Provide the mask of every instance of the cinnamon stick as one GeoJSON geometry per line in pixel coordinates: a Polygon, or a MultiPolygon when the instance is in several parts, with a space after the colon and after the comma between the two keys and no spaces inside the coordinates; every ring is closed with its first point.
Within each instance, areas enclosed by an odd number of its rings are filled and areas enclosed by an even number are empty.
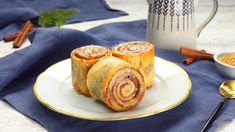
{"type": "Polygon", "coordinates": [[[20,31],[21,31],[20,35],[19,33],[18,35],[15,39],[12,45],[14,46],[15,45],[18,43],[20,38],[21,38],[22,32],[22,30],[23,32],[26,28],[26,27],[32,22],[28,21],[26,23],[20,31]]]}
{"type": "Polygon", "coordinates": [[[187,58],[183,60],[182,59],[182,64],[186,65],[190,65],[191,64],[195,61],[197,60],[195,59],[197,58],[189,57],[187,58]]]}
{"type": "Polygon", "coordinates": [[[180,54],[190,57],[194,58],[205,59],[213,60],[213,54],[197,50],[189,48],[183,47],[181,47],[180,52],[180,54]]]}
{"type": "Polygon", "coordinates": [[[21,47],[26,37],[28,32],[30,31],[33,26],[33,24],[28,20],[24,26],[21,31],[15,39],[13,43],[14,48],[18,48],[21,47]]]}
{"type": "MultiPolygon", "coordinates": [[[[187,58],[183,60],[182,59],[182,64],[187,65],[189,65],[193,63],[193,62],[197,60],[197,58],[189,57],[187,58]]],[[[206,52],[205,50],[201,50],[199,51],[206,52]]]]}
{"type": "Polygon", "coordinates": [[[3,37],[4,42],[9,42],[15,40],[15,38],[19,35],[20,31],[19,31],[17,32],[16,32],[12,34],[7,35],[3,37]]]}

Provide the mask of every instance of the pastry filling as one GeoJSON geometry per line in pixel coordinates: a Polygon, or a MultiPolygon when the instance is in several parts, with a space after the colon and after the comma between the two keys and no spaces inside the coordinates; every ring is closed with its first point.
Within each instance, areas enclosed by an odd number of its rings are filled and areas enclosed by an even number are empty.
{"type": "Polygon", "coordinates": [[[76,49],[75,51],[75,55],[76,57],[89,60],[90,59],[95,59],[103,57],[108,53],[108,49],[107,48],[96,45],[87,45],[89,46],[84,46],[76,49]]]}
{"type": "Polygon", "coordinates": [[[118,51],[126,54],[136,54],[146,52],[150,50],[151,49],[151,45],[147,42],[127,42],[129,43],[125,43],[121,45],[118,47],[118,51]]]}
{"type": "Polygon", "coordinates": [[[128,67],[129,68],[124,68],[117,71],[115,75],[114,74],[108,85],[108,87],[106,90],[105,95],[107,98],[109,103],[112,105],[123,107],[130,107],[136,105],[140,101],[143,96],[145,89],[144,81],[142,75],[138,72],[128,67]]]}

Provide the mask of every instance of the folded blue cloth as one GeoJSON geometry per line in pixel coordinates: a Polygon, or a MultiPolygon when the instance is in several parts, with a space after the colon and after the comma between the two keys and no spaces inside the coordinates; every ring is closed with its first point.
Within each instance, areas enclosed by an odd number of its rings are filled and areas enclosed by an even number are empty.
{"type": "MultiPolygon", "coordinates": [[[[144,118],[120,121],[93,121],[73,118],[52,111],[39,103],[35,98],[32,91],[33,85],[37,76],[48,67],[55,63],[64,59],[69,58],[71,51],[75,48],[89,44],[98,44],[110,47],[115,44],[126,41],[135,40],[145,40],[146,20],[140,20],[142,21],[126,22],[109,24],[100,26],[84,32],[68,29],[44,28],[40,28],[31,34],[30,38],[32,45],[26,48],[16,52],[6,57],[0,59],[0,95],[1,99],[6,101],[18,111],[42,124],[47,130],[56,132],[61,131],[65,132],[90,131],[96,131],[100,132],[107,131],[118,132],[129,131],[140,132],[144,131],[175,132],[198,132],[204,123],[206,121],[221,99],[218,88],[224,79],[218,73],[213,62],[205,60],[199,61],[187,67],[183,66],[179,63],[183,58],[178,52],[156,49],[155,51],[156,55],[163,58],[174,62],[184,68],[190,76],[193,84],[192,91],[188,99],[177,107],[168,111],[155,115],[144,118]]],[[[235,118],[235,101],[229,101],[225,106],[219,117],[215,121],[210,131],[214,131],[218,125],[225,120],[235,118]]]]}
{"type": "Polygon", "coordinates": [[[20,23],[29,19],[37,19],[39,10],[40,11],[51,10],[56,9],[77,8],[80,10],[80,13],[71,17],[66,23],[70,23],[87,21],[101,19],[118,17],[119,16],[127,15],[128,14],[124,12],[119,10],[111,9],[107,3],[103,0],[58,0],[54,1],[50,0],[2,0],[0,3],[0,19],[1,17],[0,26],[0,41],[5,35],[10,34],[16,32],[20,27],[20,23]]]}

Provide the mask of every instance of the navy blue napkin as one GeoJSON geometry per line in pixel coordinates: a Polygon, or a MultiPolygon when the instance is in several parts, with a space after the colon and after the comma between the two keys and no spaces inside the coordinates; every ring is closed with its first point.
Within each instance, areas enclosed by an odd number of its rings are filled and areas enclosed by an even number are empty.
{"type": "MultiPolygon", "coordinates": [[[[118,132],[129,131],[140,132],[144,131],[175,132],[198,132],[202,126],[217,105],[221,99],[218,89],[219,85],[224,80],[217,71],[214,62],[203,60],[186,67],[182,66],[179,62],[184,58],[178,52],[156,49],[156,55],[163,58],[174,62],[184,68],[190,76],[193,84],[192,91],[188,99],[177,107],[168,111],[155,115],[144,118],[120,121],[93,121],[73,118],[52,111],[39,103],[34,97],[32,89],[37,76],[48,67],[55,63],[64,59],[69,58],[71,51],[75,48],[89,44],[98,44],[110,47],[115,44],[126,41],[135,40],[145,40],[146,21],[142,20],[140,21],[116,23],[103,25],[84,32],[68,29],[44,28],[40,28],[31,34],[30,38],[32,45],[24,49],[17,51],[10,55],[1,59],[0,60],[0,98],[8,103],[18,111],[42,124],[47,130],[56,132],[61,131],[65,132],[90,131],[96,131],[100,132],[107,131],[118,132]]],[[[235,118],[235,101],[229,101],[225,106],[219,117],[214,122],[210,131],[214,131],[218,124],[222,123],[223,121],[235,118]]]]}
{"type": "Polygon", "coordinates": [[[20,27],[20,23],[30,19],[37,19],[39,10],[40,11],[57,9],[78,8],[80,11],[80,13],[71,17],[66,23],[70,23],[87,21],[101,19],[112,18],[126,15],[128,14],[122,11],[110,8],[108,4],[107,4],[105,0],[2,0],[0,3],[0,19],[1,17],[0,26],[0,41],[5,34],[10,34],[16,32],[20,27]]]}

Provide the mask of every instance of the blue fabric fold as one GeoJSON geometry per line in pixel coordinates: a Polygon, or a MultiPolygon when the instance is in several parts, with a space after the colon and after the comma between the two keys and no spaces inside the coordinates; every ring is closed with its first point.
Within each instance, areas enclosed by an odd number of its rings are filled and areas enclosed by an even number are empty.
{"type": "MultiPolygon", "coordinates": [[[[52,111],[39,103],[34,97],[32,89],[37,76],[47,68],[53,64],[64,59],[69,58],[71,51],[75,48],[89,44],[97,44],[109,47],[110,48],[114,45],[122,42],[136,40],[145,40],[146,22],[145,20],[138,21],[115,23],[103,25],[89,30],[85,32],[69,29],[43,28],[39,28],[29,36],[32,44],[32,45],[22,50],[17,51],[10,55],[0,59],[0,97],[11,105],[18,111],[42,124],[47,130],[52,131],[72,132],[83,131],[87,132],[92,131],[96,131],[100,132],[107,131],[117,132],[128,131],[142,132],[143,131],[150,132],[154,131],[165,132],[186,132],[190,131],[194,132],[198,132],[222,98],[219,93],[218,86],[225,80],[217,71],[214,62],[205,60],[199,61],[189,66],[184,66],[180,64],[180,61],[185,58],[178,53],[179,52],[158,49],[154,49],[157,56],[171,61],[177,64],[186,70],[190,77],[193,85],[191,93],[187,100],[177,107],[162,113],[138,119],[119,121],[93,121],[81,119],[78,119],[60,114],[52,111]]],[[[225,120],[235,118],[235,103],[232,99],[225,106],[219,117],[215,121],[209,131],[214,131],[218,125],[222,123],[225,120]]]]}
{"type": "Polygon", "coordinates": [[[27,20],[34,19],[32,18],[37,18],[38,14],[36,11],[30,8],[25,8],[15,7],[17,8],[1,9],[0,7],[0,18],[2,18],[0,22],[0,40],[2,40],[2,39],[5,35],[14,33],[20,30],[21,24],[21,22],[25,22],[27,20]]]}
{"type": "Polygon", "coordinates": [[[32,19],[36,20],[38,17],[38,12],[48,10],[58,9],[77,8],[80,10],[80,13],[71,17],[70,18],[66,23],[71,23],[87,21],[94,20],[110,18],[118,17],[121,16],[126,15],[128,14],[122,11],[110,8],[108,4],[107,4],[105,0],[58,0],[54,1],[48,0],[2,0],[0,3],[0,18],[2,18],[0,22],[0,40],[6,35],[18,31],[20,27],[20,23],[21,23],[27,20],[32,19]]]}

